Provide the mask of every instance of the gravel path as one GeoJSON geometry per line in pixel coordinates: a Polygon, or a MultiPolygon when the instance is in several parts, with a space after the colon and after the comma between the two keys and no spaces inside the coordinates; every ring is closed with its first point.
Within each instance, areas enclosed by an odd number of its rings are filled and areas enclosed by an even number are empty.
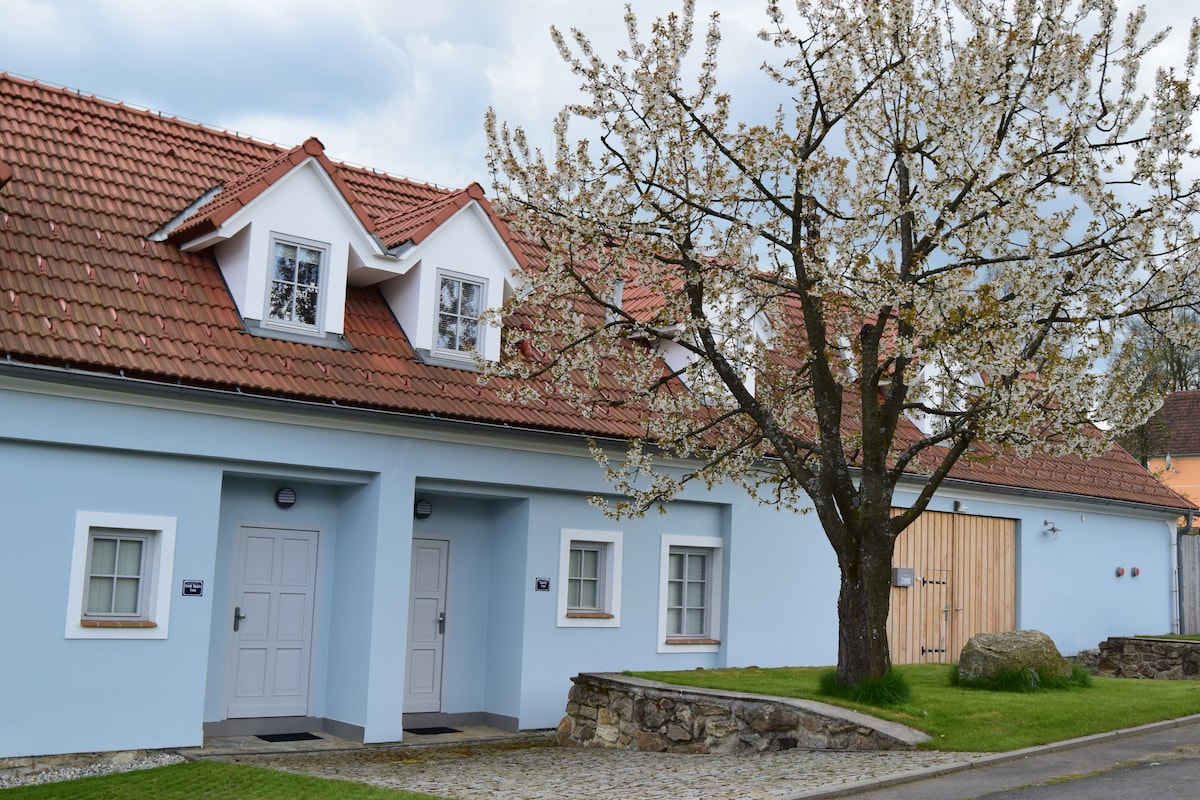
{"type": "Polygon", "coordinates": [[[52,783],[99,775],[158,767],[183,762],[184,758],[176,754],[168,752],[154,752],[142,757],[128,758],[123,754],[105,754],[88,763],[69,766],[61,766],[32,770],[11,769],[0,772],[0,789],[24,785],[52,783]]]}

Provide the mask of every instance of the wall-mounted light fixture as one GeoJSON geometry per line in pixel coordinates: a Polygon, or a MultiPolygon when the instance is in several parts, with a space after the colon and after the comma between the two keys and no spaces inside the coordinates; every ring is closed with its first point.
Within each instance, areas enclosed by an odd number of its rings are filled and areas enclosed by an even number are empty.
{"type": "Polygon", "coordinates": [[[432,515],[432,505],[430,501],[426,499],[420,499],[416,501],[414,508],[414,516],[418,519],[425,519],[432,515]]]}
{"type": "Polygon", "coordinates": [[[1130,569],[1130,573],[1132,577],[1136,577],[1140,575],[1140,568],[1135,566],[1130,569]]]}
{"type": "Polygon", "coordinates": [[[277,490],[274,499],[276,504],[281,508],[287,509],[295,505],[297,501],[297,494],[292,488],[284,487],[277,490]]]}
{"type": "Polygon", "coordinates": [[[1061,529],[1057,527],[1053,521],[1048,520],[1044,520],[1044,525],[1045,527],[1043,532],[1052,539],[1056,539],[1057,536],[1061,529]]]}
{"type": "Polygon", "coordinates": [[[953,511],[956,513],[965,513],[969,511],[968,505],[964,501],[958,500],[953,501],[953,511]]]}

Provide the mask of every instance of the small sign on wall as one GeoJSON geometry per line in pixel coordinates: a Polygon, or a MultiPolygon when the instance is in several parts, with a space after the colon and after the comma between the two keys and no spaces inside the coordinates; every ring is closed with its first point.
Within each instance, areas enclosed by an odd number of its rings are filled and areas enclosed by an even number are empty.
{"type": "Polygon", "coordinates": [[[182,580],[182,595],[196,597],[203,596],[203,580],[182,580]]]}
{"type": "Polygon", "coordinates": [[[535,591],[550,591],[550,578],[535,578],[535,591]]]}

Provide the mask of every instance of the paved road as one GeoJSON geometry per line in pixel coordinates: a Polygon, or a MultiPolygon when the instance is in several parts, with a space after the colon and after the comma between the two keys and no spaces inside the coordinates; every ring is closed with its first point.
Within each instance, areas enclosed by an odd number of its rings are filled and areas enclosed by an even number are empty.
{"type": "Polygon", "coordinates": [[[986,795],[987,800],[1129,800],[1133,798],[1161,798],[1165,800],[1194,797],[1200,792],[1200,757],[1174,760],[1147,762],[1109,772],[1069,781],[986,795]]]}
{"type": "Polygon", "coordinates": [[[1024,755],[1004,754],[977,762],[974,766],[949,772],[931,770],[933,777],[896,785],[800,795],[804,797],[852,797],[858,800],[966,800],[970,798],[993,800],[1093,800],[1151,798],[1170,800],[1200,796],[1200,716],[1180,721],[1033,749],[1024,755]]]}

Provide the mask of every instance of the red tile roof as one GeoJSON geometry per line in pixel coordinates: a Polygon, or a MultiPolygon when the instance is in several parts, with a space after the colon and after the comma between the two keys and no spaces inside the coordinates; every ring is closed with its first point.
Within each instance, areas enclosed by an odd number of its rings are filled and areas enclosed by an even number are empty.
{"type": "Polygon", "coordinates": [[[532,260],[530,247],[519,239],[493,209],[482,187],[477,183],[472,183],[466,189],[450,192],[421,204],[411,206],[376,221],[372,229],[387,248],[392,248],[407,242],[419,244],[457,212],[473,202],[483,208],[497,233],[506,244],[519,264],[524,267],[530,266],[532,260]]]}
{"type": "MultiPolygon", "coordinates": [[[[291,149],[0,74],[0,353],[13,363],[35,364],[271,397],[491,423],[543,430],[618,437],[639,434],[641,412],[631,407],[585,416],[555,396],[526,405],[501,400],[502,380],[480,386],[474,372],[422,363],[378,290],[348,286],[344,336],[352,348],[345,350],[249,335],[210,254],[181,252],[174,242],[216,227],[305,158],[315,158],[369,231],[389,245],[421,241],[467,202],[478,201],[522,265],[538,258],[532,245],[516,238],[492,210],[478,184],[456,192],[330,161],[315,138],[291,149]],[[163,242],[148,238],[218,185],[226,188],[195,211],[163,242]]],[[[1179,508],[1187,505],[1117,448],[1097,460],[1003,458],[983,464],[963,464],[953,476],[962,480],[1179,508]]],[[[601,379],[616,394],[618,384],[607,375],[601,379]]]]}
{"type": "Polygon", "coordinates": [[[1175,455],[1200,455],[1200,390],[1173,392],[1167,395],[1161,408],[1151,420],[1151,424],[1165,424],[1167,435],[1166,452],[1175,455]]]}
{"type": "Polygon", "coordinates": [[[323,144],[313,136],[300,145],[270,161],[232,180],[217,195],[197,209],[170,233],[171,241],[181,243],[218,227],[299,165],[310,158],[316,160],[337,187],[346,203],[354,212],[361,223],[370,231],[373,221],[342,176],[342,170],[325,156],[323,144]]]}

